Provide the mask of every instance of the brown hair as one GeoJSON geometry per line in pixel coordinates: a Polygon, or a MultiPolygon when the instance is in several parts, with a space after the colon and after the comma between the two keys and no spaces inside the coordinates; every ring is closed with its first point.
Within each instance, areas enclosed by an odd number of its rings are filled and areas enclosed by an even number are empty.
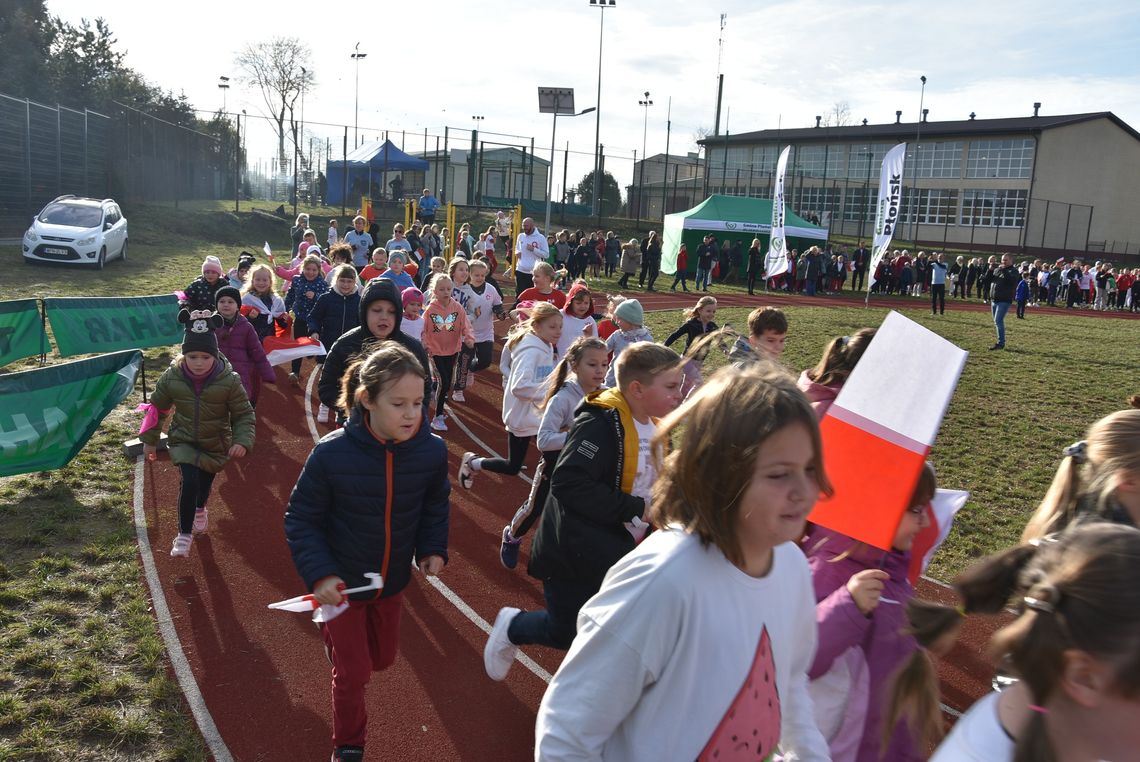
{"type": "Polygon", "coordinates": [[[644,384],[650,384],[657,375],[680,367],[681,358],[673,349],[651,342],[646,341],[634,343],[621,352],[615,361],[615,374],[618,388],[624,393],[629,389],[629,385],[635,381],[644,384]]]}
{"type": "Polygon", "coordinates": [[[340,393],[336,406],[348,413],[366,396],[374,400],[387,386],[398,381],[406,375],[411,374],[423,379],[426,374],[424,368],[411,352],[395,342],[387,341],[366,357],[358,359],[349,365],[342,379],[340,393]]]}
{"type": "Polygon", "coordinates": [[[874,337],[877,329],[863,327],[849,336],[838,337],[829,343],[819,363],[806,373],[813,382],[826,386],[840,385],[844,383],[874,337]]]}
{"type": "Polygon", "coordinates": [[[788,321],[782,310],[770,306],[755,308],[748,316],[747,322],[750,335],[757,337],[762,336],[765,331],[772,331],[779,334],[788,333],[788,321]]]}
{"type": "MultiPolygon", "coordinates": [[[[806,397],[787,373],[770,362],[762,361],[743,369],[725,367],[717,371],[678,408],[660,421],[653,442],[654,453],[661,452],[676,434],[679,438],[678,446],[665,459],[653,489],[651,509],[653,523],[659,526],[674,522],[699,537],[703,546],[714,544],[732,564],[742,566],[745,559],[736,534],[741,500],[752,478],[753,469],[745,465],[754,460],[768,437],[789,425],[802,424],[811,435],[816,481],[822,494],[832,495],[832,488],[824,471],[818,422],[806,397]],[[729,457],[707,457],[707,453],[716,451],[729,457]]],[[[633,347],[619,358],[623,360],[633,347]]]]}
{"type": "Polygon", "coordinates": [[[576,371],[576,367],[587,350],[595,350],[608,351],[604,341],[596,337],[588,336],[580,336],[572,342],[559,362],[551,373],[545,397],[540,406],[542,410],[546,408],[552,398],[556,395],[571,372],[576,371]]]}
{"type": "Polygon", "coordinates": [[[334,262],[339,259],[348,263],[352,263],[353,253],[352,245],[342,242],[338,242],[329,249],[328,254],[330,261],[334,262]]]}
{"type": "Polygon", "coordinates": [[[1048,491],[1024,530],[1022,541],[1031,541],[1063,528],[1081,512],[1092,512],[1104,515],[1112,511],[1112,500],[1120,471],[1140,475],[1140,409],[1128,409],[1115,412],[1099,420],[1088,429],[1085,439],[1066,449],[1048,491]]]}

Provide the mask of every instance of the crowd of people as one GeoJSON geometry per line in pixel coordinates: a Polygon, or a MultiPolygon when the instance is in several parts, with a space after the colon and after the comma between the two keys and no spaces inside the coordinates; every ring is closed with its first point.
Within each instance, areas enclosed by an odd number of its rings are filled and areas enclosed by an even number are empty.
{"type": "MultiPolygon", "coordinates": [[[[587,273],[621,271],[654,291],[662,251],[655,235],[623,244],[611,233],[541,235],[529,218],[503,251],[501,225],[476,238],[465,225],[454,242],[432,224],[396,225],[383,246],[358,216],[343,240],[331,223],[325,251],[302,214],[289,263],[244,254],[230,274],[211,256],[182,295],[183,350],[156,384],[141,440],[153,460],[163,415],[170,413],[169,448],[182,480],[171,556],[188,557],[196,534],[208,531],[208,501],[215,474],[254,450],[259,384],[275,381],[262,342],[271,335],[319,340],[318,420],[333,431],[313,448],[288,502],[284,529],[297,571],[318,602],[335,610],[320,627],[332,671],[333,760],[363,760],[366,740],[365,685],[396,660],[402,597],[414,566],[429,575],[447,565],[451,481],[445,442],[448,411],[493,363],[497,321],[509,321],[499,360],[507,457],[464,452],[454,477],[460,488],[495,496],[502,478],[521,474],[533,443],[541,454],[530,493],[501,531],[498,554],[503,567],[516,569],[524,539],[533,533],[527,571],[542,583],[545,608],[527,611],[507,604],[498,613],[484,649],[484,667],[491,680],[504,680],[522,647],[542,646],[568,652],[537,710],[536,759],[739,759],[768,759],[777,750],[795,760],[895,760],[940,759],[1124,759],[1140,747],[1136,686],[1140,684],[1140,601],[1121,583],[1140,569],[1140,401],[1099,421],[1060,458],[1056,475],[1020,545],[967,571],[955,584],[959,602],[949,607],[918,602],[908,577],[911,545],[928,523],[938,480],[929,463],[920,473],[889,550],[877,550],[806,519],[818,497],[834,492],[823,465],[820,421],[876,335],[871,327],[836,337],[823,347],[818,364],[795,375],[781,364],[789,317],[777,307],[755,308],[740,336],[716,325],[717,299],[704,294],[723,248],[707,238],[697,254],[697,299],[663,343],[655,343],[639,300],[592,292],[587,273]],[[978,702],[943,742],[934,659],[948,650],[964,616],[1000,610],[1012,596],[1019,615],[993,642],[1011,676],[1005,691],[978,702]],[[495,277],[497,247],[514,266],[515,292],[509,303],[495,277]],[[381,574],[383,588],[344,596],[370,573],[381,574]],[[721,350],[727,364],[705,378],[705,359],[721,350]]],[[[932,309],[987,278],[992,288],[982,296],[1001,304],[1067,299],[1082,290],[1083,267],[1014,266],[1008,254],[992,267],[900,252],[883,260],[873,288],[889,293],[933,295],[932,309]]],[[[780,283],[837,291],[868,253],[861,247],[851,254],[812,249],[780,283]]],[[[1120,308],[1097,295],[1124,277],[1097,265],[1092,308],[1120,308]]],[[[299,359],[288,376],[299,382],[299,359]]]]}

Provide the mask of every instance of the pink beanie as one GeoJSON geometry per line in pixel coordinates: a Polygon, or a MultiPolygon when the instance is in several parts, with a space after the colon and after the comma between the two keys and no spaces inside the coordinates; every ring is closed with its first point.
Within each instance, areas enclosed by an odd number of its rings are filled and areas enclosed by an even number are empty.
{"type": "Polygon", "coordinates": [[[402,304],[405,308],[412,303],[424,304],[424,297],[421,290],[413,286],[404,289],[401,294],[402,304]]]}
{"type": "Polygon", "coordinates": [[[212,270],[218,274],[223,276],[224,272],[221,262],[216,256],[207,256],[202,264],[201,271],[203,275],[212,270]]]}

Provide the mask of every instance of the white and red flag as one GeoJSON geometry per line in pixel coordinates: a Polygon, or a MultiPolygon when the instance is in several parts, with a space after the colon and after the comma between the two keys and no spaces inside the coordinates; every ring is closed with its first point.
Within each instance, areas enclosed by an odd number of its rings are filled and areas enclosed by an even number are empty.
{"type": "Polygon", "coordinates": [[[927,509],[929,522],[915,538],[911,550],[911,559],[908,574],[909,581],[913,584],[924,574],[931,560],[950,532],[955,515],[965,504],[969,497],[969,492],[957,490],[937,489],[934,497],[927,509]]]}
{"type": "Polygon", "coordinates": [[[326,350],[321,342],[308,337],[303,337],[295,339],[282,336],[267,336],[262,343],[268,360],[271,365],[281,365],[307,356],[321,356],[327,354],[326,350]]]}
{"type": "Polygon", "coordinates": [[[820,424],[826,473],[835,490],[833,497],[820,499],[809,517],[811,521],[882,550],[890,550],[902,513],[908,509],[923,464],[932,446],[968,355],[966,351],[899,313],[890,312],[820,424]]]}

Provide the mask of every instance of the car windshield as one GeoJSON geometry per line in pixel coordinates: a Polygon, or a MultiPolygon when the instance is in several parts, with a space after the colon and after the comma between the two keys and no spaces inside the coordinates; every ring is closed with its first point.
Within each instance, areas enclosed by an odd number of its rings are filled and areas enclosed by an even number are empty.
{"type": "Polygon", "coordinates": [[[100,227],[102,220],[102,211],[101,207],[75,204],[53,203],[44,209],[38,218],[41,223],[82,228],[91,228],[100,227]]]}

